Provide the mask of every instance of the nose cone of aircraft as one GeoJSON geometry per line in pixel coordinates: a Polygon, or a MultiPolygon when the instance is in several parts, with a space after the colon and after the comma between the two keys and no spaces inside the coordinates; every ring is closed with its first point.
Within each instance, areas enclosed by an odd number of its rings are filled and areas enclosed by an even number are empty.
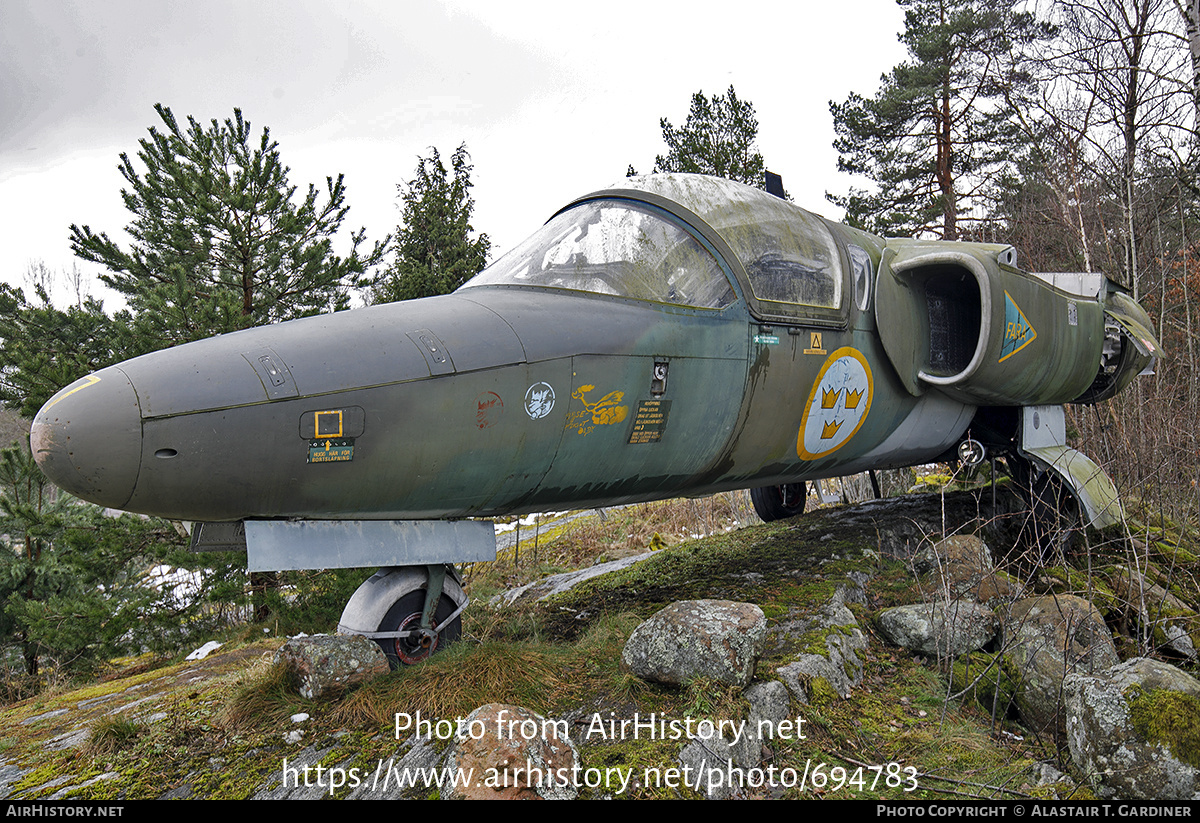
{"type": "Polygon", "coordinates": [[[108,507],[120,508],[130,499],[139,473],[142,439],[140,406],[132,384],[120,368],[110,367],[82,378],[66,387],[49,400],[35,416],[30,433],[32,455],[44,473],[60,488],[83,499],[108,507]]]}

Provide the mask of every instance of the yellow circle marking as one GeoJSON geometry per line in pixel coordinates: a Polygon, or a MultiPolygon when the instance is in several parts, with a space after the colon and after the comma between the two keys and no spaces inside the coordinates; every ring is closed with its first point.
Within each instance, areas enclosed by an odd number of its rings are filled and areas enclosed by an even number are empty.
{"type": "Polygon", "coordinates": [[[842,347],[830,354],[823,365],[805,403],[797,439],[797,455],[804,460],[818,459],[832,453],[850,441],[865,421],[873,398],[873,377],[868,361],[862,353],[851,347],[842,347]]]}

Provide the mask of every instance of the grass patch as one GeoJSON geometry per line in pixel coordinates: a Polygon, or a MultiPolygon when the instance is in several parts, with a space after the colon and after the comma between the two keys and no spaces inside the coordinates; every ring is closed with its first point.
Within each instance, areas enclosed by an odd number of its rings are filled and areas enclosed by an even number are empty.
{"type": "Polygon", "coordinates": [[[488,641],[477,645],[464,643],[456,644],[421,664],[400,670],[365,685],[340,703],[333,716],[337,722],[362,727],[391,727],[398,712],[413,715],[419,710],[424,718],[447,718],[464,717],[477,707],[489,703],[513,703],[543,713],[578,691],[579,685],[570,678],[571,660],[563,651],[542,645],[488,641]]]}
{"type": "Polygon", "coordinates": [[[311,708],[311,701],[303,701],[296,692],[294,682],[287,668],[281,664],[272,663],[268,665],[264,663],[252,670],[237,689],[221,711],[218,720],[224,726],[230,728],[249,728],[266,723],[278,725],[284,723],[291,715],[311,708]]]}
{"type": "Polygon", "coordinates": [[[119,717],[103,717],[93,725],[89,739],[84,748],[84,754],[91,756],[99,756],[110,755],[132,746],[144,731],[143,727],[127,718],[119,717]]]}

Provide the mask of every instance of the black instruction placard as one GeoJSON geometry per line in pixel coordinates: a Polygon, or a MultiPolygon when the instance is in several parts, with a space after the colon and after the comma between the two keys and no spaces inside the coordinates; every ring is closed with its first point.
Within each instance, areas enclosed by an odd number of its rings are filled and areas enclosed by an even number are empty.
{"type": "Polygon", "coordinates": [[[630,444],[636,444],[658,442],[661,438],[666,425],[671,404],[670,400],[653,399],[640,401],[637,410],[628,442],[630,444]]]}

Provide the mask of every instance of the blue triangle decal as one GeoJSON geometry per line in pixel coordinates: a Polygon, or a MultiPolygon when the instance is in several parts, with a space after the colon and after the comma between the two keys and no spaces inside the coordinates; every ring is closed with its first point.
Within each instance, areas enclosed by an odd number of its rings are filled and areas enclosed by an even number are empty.
{"type": "Polygon", "coordinates": [[[1009,293],[1005,290],[1005,326],[999,362],[1002,362],[1025,347],[1037,337],[1037,333],[1028,321],[1009,293]]]}

